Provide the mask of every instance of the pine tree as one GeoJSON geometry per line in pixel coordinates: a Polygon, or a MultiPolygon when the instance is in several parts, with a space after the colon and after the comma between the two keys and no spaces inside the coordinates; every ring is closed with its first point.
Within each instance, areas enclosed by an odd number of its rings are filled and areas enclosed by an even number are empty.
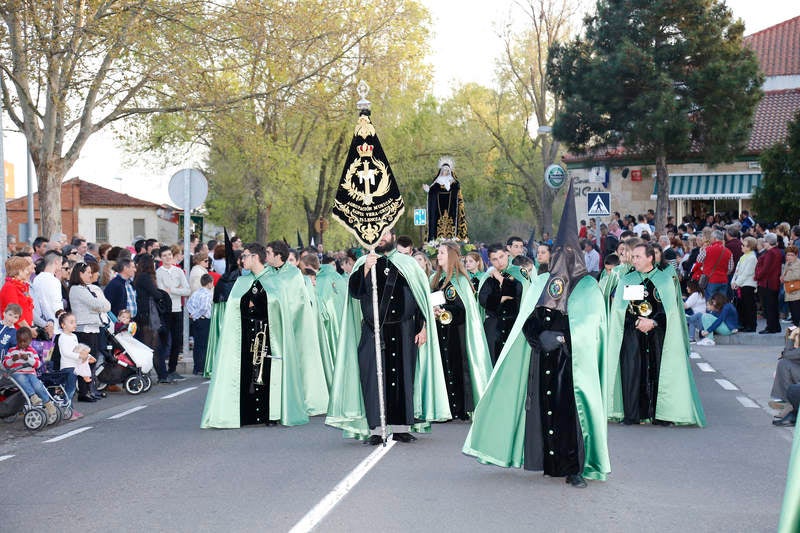
{"type": "Polygon", "coordinates": [[[742,44],[744,26],[741,20],[733,21],[731,12],[720,0],[599,0],[596,14],[584,20],[585,35],[565,44],[557,44],[551,48],[548,65],[549,85],[564,101],[563,108],[554,125],[553,135],[566,143],[573,152],[588,153],[601,148],[624,145],[627,153],[654,159],[656,168],[658,189],[656,212],[656,229],[663,232],[668,208],[668,163],[694,152],[710,164],[730,160],[745,147],[751,127],[754,109],[761,96],[762,77],[754,54],[742,44]]]}

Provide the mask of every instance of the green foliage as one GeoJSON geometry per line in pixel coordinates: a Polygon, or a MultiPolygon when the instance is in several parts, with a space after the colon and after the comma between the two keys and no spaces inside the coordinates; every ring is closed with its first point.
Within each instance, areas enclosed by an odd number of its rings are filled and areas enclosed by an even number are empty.
{"type": "Polygon", "coordinates": [[[733,20],[730,10],[721,2],[702,0],[604,0],[599,2],[597,14],[585,20],[586,37],[552,47],[548,65],[549,84],[565,100],[564,109],[554,124],[554,135],[568,143],[571,150],[582,153],[601,146],[624,144],[639,153],[655,157],[661,154],[671,159],[686,155],[696,142],[708,162],[730,160],[747,142],[754,109],[760,98],[762,80],[754,54],[742,44],[743,22],[733,20]]]}
{"type": "Polygon", "coordinates": [[[762,153],[760,160],[763,177],[759,188],[754,192],[753,201],[753,210],[760,220],[779,222],[787,221],[797,225],[800,212],[800,141],[800,112],[788,126],[788,137],[785,143],[778,143],[762,153]]]}
{"type": "Polygon", "coordinates": [[[599,148],[624,144],[628,152],[655,159],[658,189],[656,226],[659,231],[666,222],[668,192],[667,162],[697,151],[711,164],[731,159],[745,147],[752,124],[753,111],[761,96],[762,77],[754,53],[742,44],[744,26],[741,20],[733,21],[731,11],[718,0],[600,0],[597,4],[597,13],[584,19],[585,36],[551,48],[548,64],[549,83],[555,94],[564,100],[564,108],[553,125],[555,138],[565,141],[572,152],[589,153],[599,148]]]}

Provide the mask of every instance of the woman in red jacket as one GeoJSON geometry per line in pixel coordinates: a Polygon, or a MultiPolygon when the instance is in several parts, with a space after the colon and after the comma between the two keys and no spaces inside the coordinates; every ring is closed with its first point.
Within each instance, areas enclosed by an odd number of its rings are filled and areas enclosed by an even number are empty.
{"type": "Polygon", "coordinates": [[[780,286],[780,279],[783,260],[783,254],[777,247],[777,237],[774,233],[770,233],[765,236],[764,251],[757,261],[754,278],[757,283],[757,289],[761,302],[766,321],[766,328],[758,332],[762,334],[781,333],[781,328],[779,320],[778,293],[780,286]]]}
{"type": "Polygon", "coordinates": [[[17,329],[24,326],[33,328],[33,314],[34,306],[33,299],[30,294],[30,286],[28,281],[34,268],[33,264],[27,257],[13,256],[5,262],[6,277],[5,282],[0,292],[0,316],[4,313],[5,309],[9,304],[14,303],[19,304],[22,309],[22,313],[18,322],[14,325],[17,329]]]}

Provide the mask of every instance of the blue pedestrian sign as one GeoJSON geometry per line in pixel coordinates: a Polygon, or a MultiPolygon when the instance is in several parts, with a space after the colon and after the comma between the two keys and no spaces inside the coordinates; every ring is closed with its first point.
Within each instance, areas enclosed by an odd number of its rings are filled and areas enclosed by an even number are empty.
{"type": "Polygon", "coordinates": [[[610,216],[610,192],[588,192],[588,216],[610,216]]]}
{"type": "Polygon", "coordinates": [[[427,226],[427,219],[426,215],[427,213],[426,209],[422,208],[414,208],[414,226],[427,226]]]}

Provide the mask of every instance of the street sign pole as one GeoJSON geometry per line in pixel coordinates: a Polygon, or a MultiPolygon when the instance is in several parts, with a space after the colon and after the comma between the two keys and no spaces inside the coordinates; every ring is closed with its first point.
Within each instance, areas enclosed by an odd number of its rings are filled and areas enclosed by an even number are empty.
{"type": "MultiPolygon", "coordinates": [[[[184,271],[188,280],[191,267],[190,262],[190,228],[191,220],[190,213],[192,208],[191,203],[191,173],[190,169],[185,169],[183,173],[184,207],[184,271]]],[[[183,351],[184,357],[188,357],[189,349],[189,339],[190,333],[189,316],[184,307],[183,320],[183,351]]]]}

